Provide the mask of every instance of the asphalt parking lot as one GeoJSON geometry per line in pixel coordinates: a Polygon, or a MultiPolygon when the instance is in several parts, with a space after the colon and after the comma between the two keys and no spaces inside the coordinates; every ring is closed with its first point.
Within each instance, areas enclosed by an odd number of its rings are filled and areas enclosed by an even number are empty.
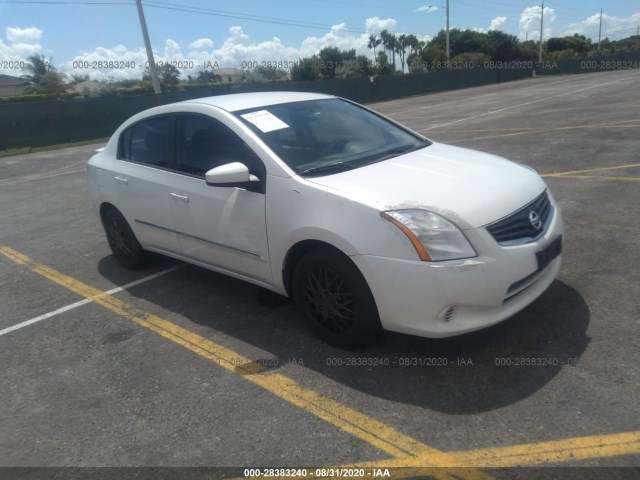
{"type": "MultiPolygon", "coordinates": [[[[244,468],[306,468],[316,476],[316,467],[388,468],[394,477],[501,479],[520,478],[637,478],[640,474],[640,182],[640,70],[531,79],[370,105],[436,141],[492,152],[531,166],[544,175],[565,216],[564,264],[558,280],[531,306],[499,326],[461,337],[436,341],[390,333],[368,348],[350,352],[325,345],[306,329],[293,305],[255,287],[199,268],[156,256],[145,270],[131,272],[119,267],[111,255],[99,221],[91,207],[85,183],[85,164],[96,145],[0,158],[0,467],[239,467],[207,472],[214,476],[244,476],[244,468]]],[[[0,469],[0,475],[31,475],[33,471],[0,469]]],[[[172,470],[177,479],[188,471],[172,470]]]]}

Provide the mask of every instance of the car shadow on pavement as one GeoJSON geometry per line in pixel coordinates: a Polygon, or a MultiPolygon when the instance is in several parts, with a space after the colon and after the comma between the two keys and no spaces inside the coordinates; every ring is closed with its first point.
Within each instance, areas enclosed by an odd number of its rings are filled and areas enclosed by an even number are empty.
{"type": "MultiPolygon", "coordinates": [[[[583,297],[572,287],[558,280],[537,300],[522,312],[496,326],[474,333],[446,339],[427,339],[388,332],[373,344],[355,351],[346,351],[325,344],[311,333],[290,300],[241,281],[194,266],[187,266],[164,276],[130,289],[128,293],[186,319],[179,325],[203,333],[201,328],[189,326],[189,322],[211,329],[211,335],[203,335],[243,354],[243,344],[234,344],[236,340],[269,353],[262,359],[253,359],[271,368],[281,368],[288,363],[295,363],[317,372],[329,379],[372,396],[421,407],[448,414],[467,414],[490,411],[521,401],[543,388],[563,369],[574,368],[590,342],[587,332],[590,320],[590,311],[583,297]]],[[[101,274],[113,281],[123,278],[113,264],[115,260],[110,256],[102,259],[98,267],[101,274]]],[[[147,269],[140,272],[141,277],[157,269],[152,262],[147,269]]]]}

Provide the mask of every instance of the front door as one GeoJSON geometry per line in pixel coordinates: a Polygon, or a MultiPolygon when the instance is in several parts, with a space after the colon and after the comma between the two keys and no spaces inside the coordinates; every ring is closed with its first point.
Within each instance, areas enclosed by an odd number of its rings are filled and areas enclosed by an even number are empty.
{"type": "Polygon", "coordinates": [[[261,161],[237,135],[217,120],[204,115],[184,114],[176,118],[176,168],[181,173],[174,173],[171,181],[170,196],[173,221],[182,254],[188,257],[268,284],[273,284],[269,260],[266,227],[264,183],[266,179],[265,168],[261,161]],[[242,162],[261,180],[254,191],[236,187],[211,186],[206,184],[204,174],[212,168],[231,162],[242,162]]]}

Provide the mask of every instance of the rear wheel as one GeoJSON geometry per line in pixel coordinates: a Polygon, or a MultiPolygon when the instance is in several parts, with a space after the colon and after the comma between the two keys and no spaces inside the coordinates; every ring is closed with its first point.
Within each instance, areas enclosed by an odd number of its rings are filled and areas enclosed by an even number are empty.
{"type": "Polygon", "coordinates": [[[294,299],[312,331],[329,344],[344,348],[355,348],[371,342],[382,330],[375,302],[367,284],[357,267],[346,257],[328,250],[315,250],[301,259],[295,269],[292,282],[294,299]]]}
{"type": "Polygon", "coordinates": [[[120,264],[129,269],[138,269],[143,263],[144,251],[124,217],[118,210],[111,208],[103,214],[102,219],[108,242],[112,252],[120,264]]]}

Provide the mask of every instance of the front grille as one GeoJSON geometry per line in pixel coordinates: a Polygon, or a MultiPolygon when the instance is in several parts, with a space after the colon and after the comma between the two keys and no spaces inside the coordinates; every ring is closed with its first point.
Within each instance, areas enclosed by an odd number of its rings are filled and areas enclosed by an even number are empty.
{"type": "Polygon", "coordinates": [[[547,191],[528,204],[515,212],[504,218],[485,227],[500,245],[508,244],[518,244],[533,241],[543,234],[547,227],[553,210],[547,191]],[[535,220],[540,220],[538,226],[535,220]]]}

